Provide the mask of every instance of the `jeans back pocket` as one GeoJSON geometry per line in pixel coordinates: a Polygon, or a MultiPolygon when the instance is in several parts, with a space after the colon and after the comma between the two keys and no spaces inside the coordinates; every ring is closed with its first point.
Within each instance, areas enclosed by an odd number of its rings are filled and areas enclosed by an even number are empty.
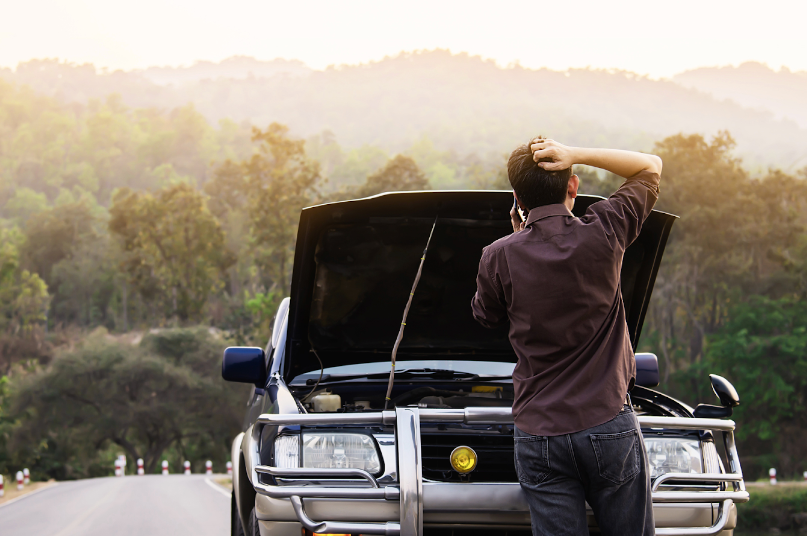
{"type": "Polygon", "coordinates": [[[596,457],[600,476],[616,484],[621,484],[636,476],[640,472],[639,433],[635,428],[624,432],[601,434],[591,434],[591,440],[596,457]]]}
{"type": "Polygon", "coordinates": [[[538,484],[542,482],[546,479],[550,472],[548,445],[548,438],[540,436],[524,436],[520,437],[516,436],[514,439],[514,455],[517,474],[520,481],[527,484],[538,484]]]}

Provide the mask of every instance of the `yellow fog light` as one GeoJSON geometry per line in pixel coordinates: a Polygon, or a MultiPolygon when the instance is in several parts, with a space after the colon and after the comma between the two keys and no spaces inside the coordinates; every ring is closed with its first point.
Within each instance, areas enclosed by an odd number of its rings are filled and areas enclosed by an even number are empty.
{"type": "Polygon", "coordinates": [[[466,446],[459,446],[453,450],[450,456],[450,461],[453,468],[458,472],[464,474],[471,472],[476,468],[477,462],[477,455],[474,450],[466,446]]]}

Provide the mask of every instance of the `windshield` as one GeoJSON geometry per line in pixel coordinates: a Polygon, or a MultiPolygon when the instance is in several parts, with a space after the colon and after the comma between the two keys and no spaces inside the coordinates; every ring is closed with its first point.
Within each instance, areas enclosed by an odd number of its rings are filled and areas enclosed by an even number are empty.
{"type": "MultiPolygon", "coordinates": [[[[409,369],[435,369],[466,373],[477,374],[481,376],[511,376],[516,363],[482,361],[435,360],[410,360],[406,361],[397,361],[396,366],[396,373],[409,369]]],[[[340,375],[375,374],[390,372],[390,361],[358,364],[354,364],[331,367],[327,367],[323,370],[323,374],[340,375]]],[[[309,379],[316,380],[320,373],[318,369],[295,377],[292,383],[304,382],[309,379]]]]}

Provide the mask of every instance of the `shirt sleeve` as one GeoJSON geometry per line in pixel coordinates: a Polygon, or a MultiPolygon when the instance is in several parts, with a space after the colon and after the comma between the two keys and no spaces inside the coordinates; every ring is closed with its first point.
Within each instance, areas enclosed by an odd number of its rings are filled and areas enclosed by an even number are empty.
{"type": "Polygon", "coordinates": [[[474,318],[483,326],[489,328],[494,328],[506,323],[508,319],[506,303],[500,283],[492,274],[489,266],[490,256],[485,251],[480,260],[477,278],[477,291],[472,300],[471,306],[474,318]]]}
{"type": "Polygon", "coordinates": [[[658,198],[660,178],[659,174],[644,170],[625,180],[616,192],[604,201],[593,204],[588,210],[601,220],[607,235],[614,236],[623,250],[627,248],[639,235],[642,225],[652,210],[658,198]]]}

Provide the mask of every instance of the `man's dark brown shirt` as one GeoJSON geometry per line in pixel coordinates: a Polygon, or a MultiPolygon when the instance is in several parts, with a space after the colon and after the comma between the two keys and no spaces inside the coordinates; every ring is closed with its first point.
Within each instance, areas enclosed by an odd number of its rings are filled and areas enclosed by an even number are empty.
{"type": "Polygon", "coordinates": [[[658,197],[659,174],[643,171],[628,179],[611,198],[592,204],[582,218],[575,218],[563,203],[531,209],[524,229],[498,240],[483,250],[477,278],[477,292],[472,301],[473,316],[484,326],[491,328],[510,321],[509,339],[518,358],[513,376],[515,395],[513,410],[516,426],[533,435],[550,436],[576,432],[604,423],[618,414],[635,379],[635,360],[627,329],[625,311],[620,288],[620,274],[624,250],[637,238],[658,197]]]}

